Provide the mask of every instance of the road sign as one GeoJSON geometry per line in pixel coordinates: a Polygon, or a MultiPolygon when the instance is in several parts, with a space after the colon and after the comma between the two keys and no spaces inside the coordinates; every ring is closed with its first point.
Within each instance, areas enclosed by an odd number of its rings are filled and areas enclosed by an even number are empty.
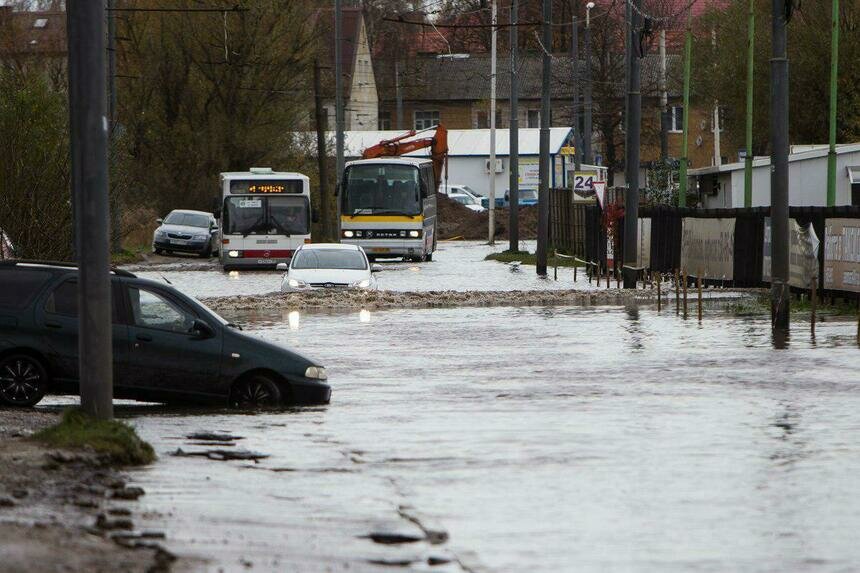
{"type": "Polygon", "coordinates": [[[566,156],[570,156],[575,155],[575,147],[571,146],[565,146],[560,149],[560,154],[566,156]]]}

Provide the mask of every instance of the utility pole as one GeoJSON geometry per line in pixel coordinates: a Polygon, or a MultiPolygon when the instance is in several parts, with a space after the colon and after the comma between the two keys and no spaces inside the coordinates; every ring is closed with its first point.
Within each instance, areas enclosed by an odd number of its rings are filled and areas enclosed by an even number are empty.
{"type": "Polygon", "coordinates": [[[580,88],[578,38],[578,19],[576,10],[578,3],[577,4],[572,17],[571,52],[573,79],[573,102],[571,112],[571,125],[574,131],[574,138],[575,150],[574,157],[575,167],[575,172],[581,171],[581,161],[583,145],[583,139],[582,132],[580,128],[580,88]]]}
{"type": "Polygon", "coordinates": [[[342,0],[335,0],[335,74],[336,138],[336,176],[338,179],[342,176],[344,168],[344,109],[342,79],[342,45],[343,41],[342,34],[342,0]]]}
{"type": "MultiPolygon", "coordinates": [[[[714,145],[714,155],[713,164],[716,166],[720,166],[722,162],[721,149],[720,115],[718,97],[714,99],[713,121],[714,145]]],[[[712,49],[715,55],[717,54],[716,35],[716,31],[713,27],[711,32],[712,42],[712,49]]],[[[715,57],[714,69],[716,69],[716,59],[715,57]]]]}
{"type": "Polygon", "coordinates": [[[550,159],[549,148],[550,116],[551,112],[550,101],[551,66],[552,33],[551,29],[552,7],[552,0],[543,0],[542,43],[543,47],[542,62],[542,102],[540,119],[539,172],[538,217],[538,231],[536,255],[536,271],[538,275],[547,276],[547,262],[549,210],[549,195],[550,159]]]}
{"type": "Polygon", "coordinates": [[[518,0],[512,0],[511,8],[510,27],[510,116],[509,141],[509,251],[519,251],[518,226],[518,205],[519,201],[518,184],[518,99],[518,65],[517,61],[518,43],[518,0]]]}
{"type": "Polygon", "coordinates": [[[584,32],[584,42],[585,62],[584,95],[585,99],[584,106],[584,121],[582,141],[583,152],[582,155],[583,159],[586,164],[593,164],[592,147],[592,90],[591,59],[592,55],[591,48],[590,15],[590,11],[595,5],[594,1],[586,3],[586,24],[584,32]]]}
{"type": "Polygon", "coordinates": [[[772,252],[772,278],[771,295],[772,329],[783,333],[788,333],[790,318],[789,262],[789,214],[788,153],[789,149],[788,132],[789,97],[786,18],[785,0],[772,0],[772,48],[771,71],[771,129],[772,152],[771,208],[772,252]]]}
{"type": "Polygon", "coordinates": [[[396,101],[396,129],[399,131],[404,129],[403,122],[403,99],[401,82],[400,73],[399,60],[395,59],[395,79],[396,101]]]}
{"type": "Polygon", "coordinates": [[[748,208],[752,207],[752,199],[753,135],[753,107],[754,85],[754,56],[755,34],[755,0],[749,0],[748,23],[747,75],[746,96],[746,150],[744,180],[744,206],[748,208]]]}
{"type": "Polygon", "coordinates": [[[628,105],[630,115],[629,128],[626,137],[626,179],[623,260],[623,275],[624,289],[636,288],[636,272],[633,268],[637,262],[640,147],[641,131],[641,47],[639,41],[639,23],[642,4],[642,0],[634,0],[633,9],[631,15],[629,40],[630,44],[628,105]]]}
{"type": "Polygon", "coordinates": [[[667,78],[666,29],[661,27],[659,34],[659,45],[658,49],[660,60],[659,91],[660,91],[660,140],[661,160],[665,166],[668,160],[668,101],[667,78]]]}
{"type": "MultiPolygon", "coordinates": [[[[108,92],[109,149],[111,148],[117,123],[116,66],[116,18],[113,10],[116,0],[107,0],[107,9],[106,13],[107,23],[108,47],[107,55],[108,63],[107,70],[108,92]]],[[[121,223],[121,216],[119,198],[115,196],[111,211],[111,225],[113,229],[111,236],[111,252],[118,253],[122,250],[120,227],[121,223]]]]}
{"type": "Polygon", "coordinates": [[[496,153],[496,87],[497,59],[497,5],[496,0],[491,0],[491,52],[490,113],[489,117],[490,129],[489,189],[488,244],[495,245],[495,213],[496,153]]]}
{"type": "Polygon", "coordinates": [[[321,81],[320,62],[316,59],[314,69],[314,76],[315,116],[317,140],[317,153],[319,177],[319,194],[322,234],[325,240],[331,240],[330,231],[329,195],[327,189],[328,178],[327,171],[327,154],[325,134],[326,130],[323,112],[323,105],[321,89],[321,81]]]}
{"type": "Polygon", "coordinates": [[[836,164],[837,160],[836,149],[837,94],[838,80],[839,36],[839,0],[832,0],[831,58],[830,91],[829,122],[829,143],[827,185],[827,206],[834,206],[836,202],[836,164]]]}
{"type": "Polygon", "coordinates": [[[84,412],[98,419],[110,419],[113,415],[113,353],[112,349],[109,208],[107,156],[108,120],[106,116],[106,78],[105,5],[103,1],[72,1],[67,5],[67,24],[69,65],[70,133],[73,163],[78,165],[73,171],[73,201],[75,205],[75,225],[79,271],[78,282],[79,333],[78,341],[81,406],[84,412]]]}
{"type": "Polygon", "coordinates": [[[679,176],[679,192],[678,201],[679,207],[686,207],[686,201],[688,181],[688,152],[690,89],[691,65],[692,29],[692,12],[688,12],[688,21],[685,36],[685,49],[683,91],[682,128],[683,133],[682,138],[682,145],[679,176]]]}

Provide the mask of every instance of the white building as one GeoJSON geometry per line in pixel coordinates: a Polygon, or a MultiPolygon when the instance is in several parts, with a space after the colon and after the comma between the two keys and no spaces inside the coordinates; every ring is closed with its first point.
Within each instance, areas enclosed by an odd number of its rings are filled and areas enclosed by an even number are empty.
{"type": "MultiPolygon", "coordinates": [[[[489,196],[489,185],[490,129],[485,129],[448,130],[448,143],[449,151],[447,180],[451,184],[466,185],[482,195],[489,196]]],[[[537,189],[539,183],[538,172],[540,128],[520,128],[519,132],[518,165],[520,187],[537,189]]],[[[573,158],[560,152],[572,139],[572,128],[550,128],[551,187],[569,187],[571,175],[574,169],[573,158]]],[[[344,131],[346,159],[360,158],[363,150],[382,141],[402,135],[403,131],[344,131]]],[[[495,177],[496,195],[501,198],[509,186],[510,160],[509,129],[498,129],[496,133],[496,172],[495,177]]],[[[581,165],[581,171],[595,173],[597,181],[606,181],[606,168],[601,166],[581,165]]],[[[411,153],[406,156],[429,156],[427,149],[411,153]]],[[[327,132],[327,141],[334,141],[335,132],[327,132]]],[[[418,138],[432,136],[432,132],[428,132],[427,136],[417,135],[418,138]]]]}
{"type": "MultiPolygon", "coordinates": [[[[789,205],[794,206],[827,206],[827,176],[828,148],[824,146],[795,146],[789,156],[789,205]]],[[[744,206],[744,163],[733,163],[690,170],[691,186],[698,189],[702,208],[738,208],[744,206]]],[[[836,194],[835,206],[860,205],[860,144],[837,145],[836,194]]],[[[753,160],[752,197],[752,206],[770,206],[771,165],[770,157],[758,157],[753,160]]]]}

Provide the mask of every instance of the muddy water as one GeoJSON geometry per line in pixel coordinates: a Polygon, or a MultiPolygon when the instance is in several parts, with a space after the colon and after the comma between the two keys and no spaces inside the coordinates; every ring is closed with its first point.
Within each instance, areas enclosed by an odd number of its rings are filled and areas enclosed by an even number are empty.
{"type": "Polygon", "coordinates": [[[144,437],[154,444],[161,460],[131,477],[149,492],[142,500],[146,526],[166,530],[171,550],[211,558],[211,570],[388,571],[380,562],[407,564],[408,570],[521,572],[614,571],[844,571],[860,569],[860,479],[860,356],[853,322],[821,323],[816,341],[797,331],[787,350],[774,350],[765,317],[709,316],[704,326],[650,309],[588,308],[467,308],[452,309],[229,317],[244,320],[254,334],[295,347],[327,364],[334,391],[332,405],[271,414],[237,415],[232,412],[180,412],[144,407],[125,410],[144,437]],[[204,429],[244,436],[232,446],[270,455],[258,463],[169,456],[169,452],[206,450],[185,435],[204,429]],[[451,535],[447,544],[380,545],[364,537],[379,529],[419,535],[416,526],[398,513],[400,505],[451,535]],[[428,567],[427,557],[455,559],[447,565],[428,567]]]}
{"type": "MultiPolygon", "coordinates": [[[[380,261],[385,270],[377,274],[380,289],[397,291],[464,290],[491,291],[578,288],[582,289],[597,288],[589,284],[582,272],[578,273],[578,281],[574,284],[572,268],[560,268],[557,281],[537,277],[533,266],[524,266],[518,271],[505,264],[485,260],[486,255],[507,249],[507,242],[499,242],[493,247],[476,242],[448,242],[439,244],[432,263],[406,263],[395,261],[380,261]]],[[[274,271],[235,271],[224,274],[216,264],[207,265],[191,260],[184,269],[182,262],[163,265],[133,267],[139,276],[156,280],[168,280],[176,287],[195,297],[227,296],[241,294],[261,294],[279,290],[282,273],[274,271]]],[[[534,242],[524,241],[522,248],[534,251],[534,242]]]]}

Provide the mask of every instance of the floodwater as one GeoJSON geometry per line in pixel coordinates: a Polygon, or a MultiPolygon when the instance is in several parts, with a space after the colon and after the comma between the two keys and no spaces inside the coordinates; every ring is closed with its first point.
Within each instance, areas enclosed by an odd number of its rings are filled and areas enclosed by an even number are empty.
{"type": "MultiPolygon", "coordinates": [[[[432,263],[407,263],[396,261],[379,261],[385,269],[377,275],[380,289],[393,291],[468,290],[484,291],[566,289],[570,288],[589,289],[598,287],[590,284],[581,269],[575,283],[572,268],[558,268],[558,281],[537,277],[534,266],[523,266],[517,271],[508,265],[484,260],[488,254],[507,250],[508,241],[498,241],[495,246],[472,242],[440,242],[432,263]]],[[[233,271],[225,274],[215,262],[203,263],[192,259],[178,258],[174,264],[150,267],[144,266],[142,271],[133,271],[139,276],[156,280],[167,280],[188,294],[197,297],[226,296],[244,294],[262,294],[279,290],[282,273],[275,271],[233,271]],[[193,270],[184,269],[183,264],[187,266],[193,270]]],[[[523,241],[521,248],[534,251],[534,241],[523,241]]]]}
{"type": "Polygon", "coordinates": [[[509,572],[628,571],[684,572],[851,571],[860,569],[860,439],[860,355],[853,321],[820,323],[815,341],[799,323],[787,350],[774,349],[767,317],[738,317],[710,308],[703,324],[650,308],[465,308],[343,313],[237,316],[252,334],[292,346],[326,364],[334,391],[331,405],[255,415],[136,406],[123,411],[161,456],[157,463],[130,475],[145,490],[142,527],[166,530],[168,547],[179,554],[207,557],[210,570],[299,571],[388,571],[392,570],[509,572]],[[199,451],[209,448],[185,437],[194,431],[224,431],[244,438],[231,447],[269,454],[257,463],[170,456],[172,450],[199,451]],[[378,544],[364,536],[380,530],[421,533],[398,509],[450,534],[447,543],[378,544]],[[428,557],[453,561],[430,567],[428,557]]]}

